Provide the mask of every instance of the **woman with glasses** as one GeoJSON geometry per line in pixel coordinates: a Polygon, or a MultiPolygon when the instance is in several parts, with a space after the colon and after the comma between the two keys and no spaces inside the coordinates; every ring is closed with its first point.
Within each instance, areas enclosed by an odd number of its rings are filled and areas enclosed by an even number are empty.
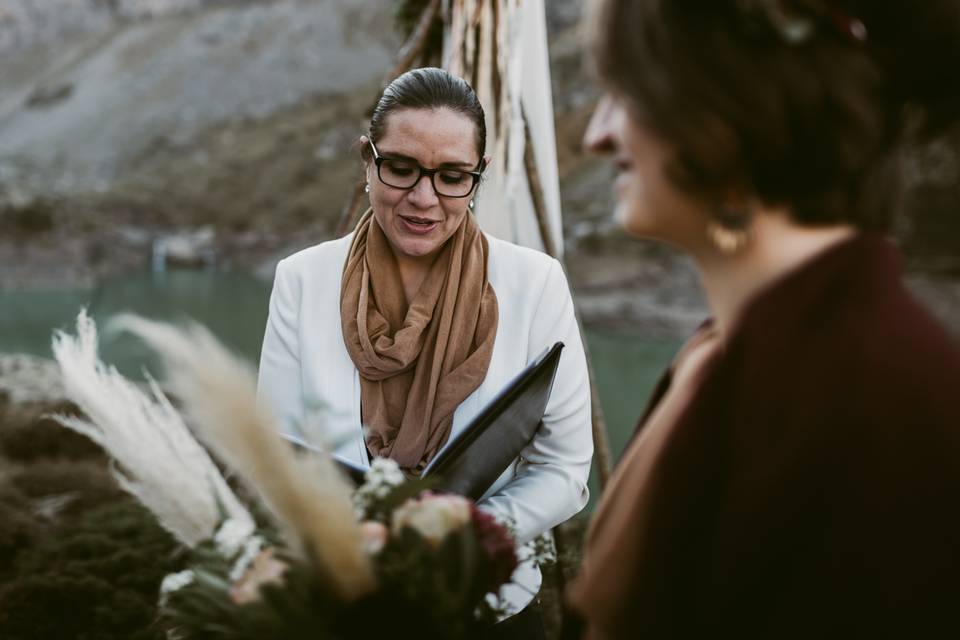
{"type": "MultiPolygon", "coordinates": [[[[316,413],[327,430],[348,433],[337,453],[363,466],[376,456],[393,458],[409,474],[418,474],[446,442],[457,433],[529,362],[558,340],[565,344],[543,422],[532,442],[480,501],[480,506],[512,521],[521,544],[576,514],[586,503],[592,447],[589,386],[584,354],[566,279],[559,263],[544,254],[486,236],[470,212],[486,165],[484,115],[477,97],[465,81],[437,68],[408,71],[388,85],[373,113],[368,134],[359,138],[371,206],[350,236],[311,247],[281,261],[277,267],[259,373],[260,390],[294,433],[316,413]]],[[[512,612],[527,606],[540,586],[539,570],[522,564],[503,593],[512,612]]],[[[497,626],[498,633],[532,637],[543,635],[537,612],[531,608],[497,626]]]]}
{"type": "Polygon", "coordinates": [[[587,638],[907,638],[956,637],[960,631],[960,509],[960,355],[955,341],[908,292],[901,278],[899,253],[884,236],[897,206],[904,146],[960,118],[960,2],[956,0],[710,0],[600,0],[593,40],[597,68],[608,89],[587,130],[584,143],[616,165],[617,219],[629,233],[678,246],[695,260],[713,318],[682,349],[660,384],[600,503],[587,536],[581,573],[569,591],[569,604],[586,623],[587,638]]]}

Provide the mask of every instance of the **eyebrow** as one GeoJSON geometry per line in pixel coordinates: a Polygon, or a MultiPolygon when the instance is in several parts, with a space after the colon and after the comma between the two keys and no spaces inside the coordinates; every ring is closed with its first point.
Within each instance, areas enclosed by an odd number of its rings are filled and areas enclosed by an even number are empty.
{"type": "MultiPolygon", "coordinates": [[[[402,160],[411,162],[417,164],[418,166],[422,166],[416,158],[393,152],[384,151],[380,151],[380,156],[386,159],[402,160]]],[[[441,164],[436,168],[447,168],[466,169],[473,172],[478,163],[458,162],[446,162],[441,164]]]]}

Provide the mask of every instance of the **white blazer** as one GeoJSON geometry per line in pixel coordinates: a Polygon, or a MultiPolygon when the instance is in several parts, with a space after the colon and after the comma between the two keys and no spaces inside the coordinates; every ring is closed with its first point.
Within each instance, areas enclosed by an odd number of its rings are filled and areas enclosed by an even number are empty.
{"type": "MultiPolygon", "coordinates": [[[[457,435],[510,380],[556,340],[565,344],[542,425],[535,437],[478,503],[482,508],[513,520],[521,544],[554,527],[580,511],[588,501],[587,484],[593,449],[589,382],[584,351],[566,278],[558,261],[542,253],[489,237],[488,277],[498,299],[499,319],[493,352],[485,380],[455,411],[451,436],[457,435]]],[[[289,433],[302,436],[297,427],[320,413],[323,423],[336,432],[352,431],[353,435],[336,452],[362,465],[370,465],[362,431],[359,374],[345,347],[340,323],[340,293],[341,277],[353,234],[305,249],[284,259],[277,266],[260,362],[258,386],[261,398],[271,407],[289,433]]],[[[508,586],[501,595],[516,612],[529,602],[540,585],[540,571],[522,564],[512,578],[521,588],[508,586]]]]}

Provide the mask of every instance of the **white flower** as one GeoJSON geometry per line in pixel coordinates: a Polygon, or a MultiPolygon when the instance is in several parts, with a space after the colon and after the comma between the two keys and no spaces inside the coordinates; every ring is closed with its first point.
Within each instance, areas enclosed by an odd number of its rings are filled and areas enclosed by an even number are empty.
{"type": "Polygon", "coordinates": [[[520,546],[517,550],[518,559],[522,563],[529,563],[543,567],[557,562],[557,553],[553,537],[549,533],[545,532],[520,546]]]}
{"type": "Polygon", "coordinates": [[[250,565],[259,554],[264,547],[264,540],[258,536],[252,536],[245,543],[241,554],[234,564],[229,575],[231,581],[235,582],[239,580],[243,577],[250,565]]]}
{"type": "Polygon", "coordinates": [[[367,474],[364,484],[376,485],[397,486],[404,483],[406,479],[398,464],[395,460],[388,458],[376,458],[372,461],[370,469],[367,474]]]}
{"type": "Polygon", "coordinates": [[[195,573],[191,570],[186,570],[179,572],[166,575],[163,580],[160,587],[160,604],[163,605],[170,594],[181,589],[190,584],[195,580],[195,573]]]}
{"type": "Polygon", "coordinates": [[[249,521],[231,518],[224,521],[214,536],[214,541],[220,554],[226,559],[232,559],[240,549],[253,534],[255,530],[254,524],[249,521]]]}
{"type": "Polygon", "coordinates": [[[375,458],[365,476],[363,484],[355,490],[354,499],[355,510],[358,518],[362,518],[371,505],[377,501],[387,497],[392,490],[405,482],[406,478],[396,461],[388,458],[375,458]]]}
{"type": "Polygon", "coordinates": [[[408,500],[393,513],[392,524],[394,533],[398,533],[407,527],[413,528],[431,544],[437,546],[448,534],[465,526],[471,519],[470,502],[464,497],[453,495],[428,495],[416,500],[408,500]]]}

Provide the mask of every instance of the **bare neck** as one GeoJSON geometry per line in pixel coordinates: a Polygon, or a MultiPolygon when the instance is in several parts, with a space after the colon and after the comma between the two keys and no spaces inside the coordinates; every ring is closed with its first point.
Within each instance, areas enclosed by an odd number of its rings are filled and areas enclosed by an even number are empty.
{"type": "Polygon", "coordinates": [[[725,255],[706,244],[693,253],[699,268],[708,303],[721,334],[725,334],[750,300],[767,285],[799,267],[834,245],[854,235],[857,230],[847,225],[811,228],[798,226],[784,212],[764,212],[754,218],[751,240],[743,250],[733,255],[725,255]]]}
{"type": "Polygon", "coordinates": [[[395,255],[404,290],[406,302],[409,305],[417,294],[437,256],[433,255],[420,258],[413,258],[406,256],[395,255]]]}

